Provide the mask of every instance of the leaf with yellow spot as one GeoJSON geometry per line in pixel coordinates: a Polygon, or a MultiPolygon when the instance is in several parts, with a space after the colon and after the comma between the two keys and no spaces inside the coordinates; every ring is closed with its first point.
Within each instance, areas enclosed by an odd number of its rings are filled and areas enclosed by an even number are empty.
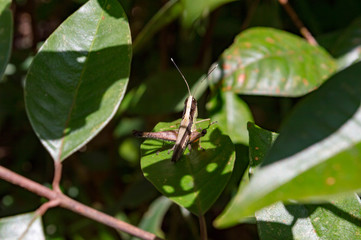
{"type": "Polygon", "coordinates": [[[258,27],[244,31],[236,37],[233,44],[227,49],[223,53],[218,62],[220,67],[210,76],[213,82],[222,80],[224,87],[237,93],[244,94],[275,96],[290,96],[292,97],[301,96],[310,92],[321,85],[337,68],[335,60],[320,46],[313,46],[309,44],[303,39],[293,34],[270,28],[258,27]],[[241,75],[242,81],[238,81],[241,75]]]}
{"type": "Polygon", "coordinates": [[[253,216],[255,212],[278,201],[298,200],[304,202],[329,200],[331,195],[361,190],[361,124],[361,83],[359,79],[361,72],[361,63],[356,63],[350,67],[332,76],[324,85],[304,99],[282,125],[279,135],[269,151],[246,187],[240,190],[222,215],[218,217],[215,223],[218,227],[224,227],[234,225],[246,217],[253,216]]]}

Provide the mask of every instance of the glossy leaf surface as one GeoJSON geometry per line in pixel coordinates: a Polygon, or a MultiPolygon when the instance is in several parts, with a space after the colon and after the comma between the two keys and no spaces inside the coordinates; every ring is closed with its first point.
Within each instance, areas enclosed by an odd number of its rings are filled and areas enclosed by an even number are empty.
{"type": "Polygon", "coordinates": [[[211,112],[212,117],[212,121],[216,121],[223,132],[227,133],[231,138],[234,143],[239,143],[243,144],[248,145],[248,141],[247,122],[253,120],[252,114],[249,108],[245,102],[235,94],[232,92],[228,91],[226,92],[221,92],[211,100],[207,106],[211,112]]]}
{"type": "MultiPolygon", "coordinates": [[[[204,149],[199,149],[197,144],[193,144],[191,151],[186,150],[183,156],[175,163],[171,161],[171,154],[167,151],[174,145],[157,140],[146,140],[141,146],[141,167],[144,175],[163,195],[197,215],[202,215],[209,209],[221,193],[226,185],[231,175],[233,169],[235,157],[234,146],[228,136],[222,134],[216,124],[209,126],[209,122],[208,121],[197,124],[197,128],[207,128],[207,134],[201,138],[201,147],[204,149]]],[[[179,120],[169,123],[160,123],[154,128],[154,132],[168,130],[173,130],[179,127],[179,120]]]]}
{"type": "Polygon", "coordinates": [[[309,45],[306,41],[292,34],[282,31],[274,29],[257,27],[244,31],[236,37],[234,43],[227,49],[223,53],[219,61],[221,67],[215,71],[212,75],[214,83],[222,79],[224,89],[233,91],[237,93],[273,96],[300,96],[312,91],[323,83],[336,69],[336,63],[332,58],[325,50],[318,46],[309,45]]]}
{"type": "Polygon", "coordinates": [[[46,41],[34,59],[27,76],[25,86],[25,97],[27,113],[33,128],[40,139],[55,161],[61,161],[92,139],[107,123],[115,113],[122,99],[127,86],[130,69],[131,53],[131,39],[128,21],[122,8],[116,0],[90,0],[64,22],[46,41]]]}
{"type": "Polygon", "coordinates": [[[244,217],[251,216],[258,210],[277,201],[284,201],[291,199],[307,201],[314,200],[328,200],[331,194],[356,191],[361,188],[361,178],[359,173],[361,169],[360,159],[361,153],[361,131],[359,122],[361,122],[361,112],[360,108],[361,100],[361,83],[359,79],[361,72],[361,63],[357,63],[333,76],[329,81],[299,104],[293,113],[283,125],[281,129],[280,134],[260,168],[254,175],[249,184],[231,203],[224,214],[218,220],[218,224],[226,225],[230,221],[239,221],[244,217]],[[237,212],[236,220],[231,218],[232,212],[237,212]]]}
{"type": "Polygon", "coordinates": [[[22,236],[21,240],[45,240],[44,232],[43,231],[42,222],[40,217],[36,218],[32,225],[31,222],[36,214],[32,213],[25,213],[27,214],[22,214],[14,216],[2,218],[0,220],[0,239],[5,240],[11,240],[18,239],[22,236]]]}
{"type": "Polygon", "coordinates": [[[326,203],[322,204],[288,205],[284,206],[282,203],[278,203],[264,209],[256,213],[257,223],[260,239],[264,240],[277,239],[359,239],[361,236],[361,228],[360,224],[361,218],[361,209],[359,197],[356,194],[340,195],[326,203]]]}

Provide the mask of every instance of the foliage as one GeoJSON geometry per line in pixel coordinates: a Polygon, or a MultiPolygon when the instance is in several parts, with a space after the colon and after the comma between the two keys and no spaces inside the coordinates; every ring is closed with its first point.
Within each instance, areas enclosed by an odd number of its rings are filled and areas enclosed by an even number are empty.
{"type": "MultiPolygon", "coordinates": [[[[48,187],[53,177],[53,162],[63,163],[62,191],[77,200],[167,239],[198,239],[197,218],[205,217],[209,238],[214,239],[315,239],[360,239],[361,222],[359,197],[361,142],[360,116],[361,94],[360,32],[361,26],[361,1],[288,1],[300,19],[315,37],[319,45],[311,45],[299,33],[299,29],[277,1],[237,1],[223,0],[201,1],[178,0],[162,1],[74,0],[65,2],[54,0],[42,2],[4,0],[0,4],[0,164],[48,187]],[[196,124],[196,128],[206,129],[207,133],[175,163],[171,162],[169,150],[175,144],[157,140],[138,140],[131,135],[132,129],[152,131],[176,130],[179,126],[181,114],[188,92],[183,80],[170,61],[170,57],[174,58],[187,79],[192,93],[198,101],[199,117],[212,119],[196,124]],[[217,68],[206,77],[208,71],[217,64],[217,68]]],[[[50,210],[41,218],[37,218],[23,239],[135,239],[59,208],[50,210]]],[[[20,226],[14,235],[20,235],[33,217],[34,211],[45,200],[1,180],[0,189],[0,238],[9,237],[9,229],[20,226]]]]}

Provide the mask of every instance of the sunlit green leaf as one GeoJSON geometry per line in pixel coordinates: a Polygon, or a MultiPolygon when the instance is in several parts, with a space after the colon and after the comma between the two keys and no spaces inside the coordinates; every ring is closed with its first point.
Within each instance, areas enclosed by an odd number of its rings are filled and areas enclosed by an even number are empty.
{"type": "Polygon", "coordinates": [[[336,69],[336,63],[327,52],[318,46],[312,46],[299,37],[289,33],[275,29],[258,27],[247,30],[238,35],[232,45],[224,52],[219,60],[221,67],[212,74],[213,82],[223,79],[223,88],[239,93],[275,96],[298,96],[303,95],[313,90],[323,83],[336,69]]]}
{"type": "Polygon", "coordinates": [[[254,175],[249,184],[232,202],[223,215],[218,219],[219,223],[236,220],[228,218],[231,212],[237,212],[237,220],[253,215],[258,210],[277,201],[284,201],[291,199],[306,201],[315,200],[328,200],[331,194],[356,191],[361,188],[360,179],[361,164],[359,160],[361,153],[361,131],[360,127],[361,117],[360,105],[361,101],[361,83],[359,79],[361,72],[361,63],[357,63],[335,75],[320,88],[300,103],[292,114],[283,125],[280,134],[260,168],[254,175]]]}
{"type": "Polygon", "coordinates": [[[64,22],[46,41],[34,59],[27,76],[25,86],[25,97],[27,113],[33,128],[40,139],[55,161],[61,161],[92,139],[107,123],[115,113],[123,97],[127,84],[130,70],[131,52],[131,39],[128,21],[124,12],[117,0],[90,0],[64,22]]]}
{"type": "Polygon", "coordinates": [[[1,218],[0,221],[0,239],[5,240],[10,240],[19,239],[26,240],[45,240],[44,232],[43,231],[42,222],[40,217],[34,218],[36,213],[27,213],[9,217],[1,218]]]}
{"type": "Polygon", "coordinates": [[[279,202],[256,213],[257,223],[260,239],[264,240],[279,239],[359,239],[361,236],[361,209],[359,197],[355,194],[348,194],[350,195],[341,196],[334,198],[327,203],[321,204],[313,204],[299,205],[293,204],[285,206],[279,202]]]}
{"type": "Polygon", "coordinates": [[[222,92],[217,95],[212,99],[208,105],[208,107],[211,112],[211,117],[212,121],[216,121],[222,131],[228,134],[234,143],[240,143],[248,145],[247,121],[254,121],[250,110],[246,103],[235,94],[229,91],[226,92],[222,92]]]}
{"type": "MultiPolygon", "coordinates": [[[[208,132],[201,140],[200,144],[203,149],[198,148],[197,144],[193,144],[192,151],[186,150],[183,156],[175,163],[171,161],[171,154],[167,152],[173,145],[157,140],[146,140],[141,146],[141,167],[144,175],[163,195],[197,215],[202,215],[209,209],[221,193],[226,185],[231,175],[235,159],[234,146],[228,136],[222,134],[216,124],[209,126],[209,121],[197,124],[197,128],[206,128],[208,132]]],[[[179,126],[179,120],[169,123],[159,123],[154,129],[154,131],[174,130],[179,126]]]]}

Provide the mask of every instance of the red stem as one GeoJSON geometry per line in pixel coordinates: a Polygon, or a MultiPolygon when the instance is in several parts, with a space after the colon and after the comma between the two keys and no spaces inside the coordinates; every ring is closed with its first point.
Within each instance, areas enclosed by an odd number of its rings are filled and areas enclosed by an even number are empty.
{"type": "Polygon", "coordinates": [[[22,176],[5,168],[0,165],[0,178],[13,184],[24,188],[38,195],[46,198],[50,200],[50,202],[59,203],[59,206],[70,210],[84,216],[104,224],[111,227],[145,240],[161,240],[157,236],[127,223],[119,220],[113,217],[96,210],[74,200],[64,195],[63,193],[52,190],[40,184],[22,176]]]}
{"type": "Polygon", "coordinates": [[[292,20],[296,26],[297,27],[298,27],[300,32],[311,45],[318,45],[317,41],[315,39],[312,35],[310,31],[307,29],[299,18],[297,14],[288,2],[288,0],[279,0],[279,3],[283,6],[285,10],[292,20]]]}

